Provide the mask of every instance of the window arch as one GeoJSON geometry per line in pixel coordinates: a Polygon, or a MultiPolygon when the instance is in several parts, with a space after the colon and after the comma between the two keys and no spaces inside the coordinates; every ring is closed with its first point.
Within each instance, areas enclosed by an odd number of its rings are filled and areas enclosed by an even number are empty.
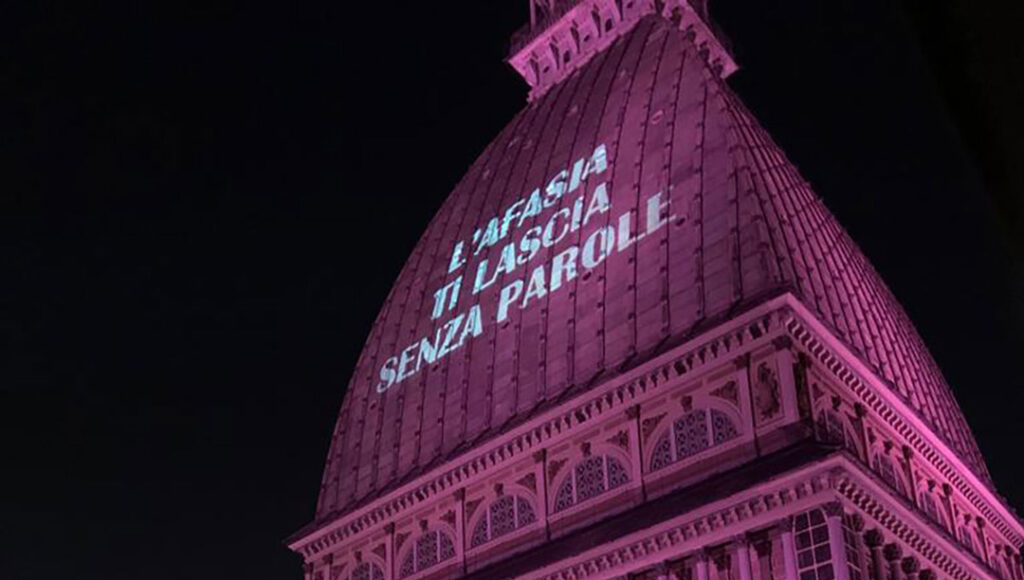
{"type": "Polygon", "coordinates": [[[430,530],[419,536],[408,550],[399,569],[399,577],[404,578],[425,570],[455,557],[455,546],[451,535],[441,530],[430,530]]]}
{"type": "Polygon", "coordinates": [[[536,513],[532,503],[523,496],[507,495],[498,498],[490,504],[480,517],[473,529],[470,539],[470,548],[474,548],[524,527],[537,521],[536,513]]]}
{"type": "Polygon", "coordinates": [[[958,533],[960,541],[970,552],[976,555],[980,553],[973,539],[973,535],[967,524],[963,524],[959,526],[959,533],[958,533]]]}
{"type": "Polygon", "coordinates": [[[921,509],[935,522],[945,527],[946,525],[946,518],[941,508],[941,504],[937,501],[934,494],[926,487],[922,486],[918,492],[918,503],[921,509]]]}
{"type": "Polygon", "coordinates": [[[348,577],[351,580],[385,580],[384,572],[382,567],[375,563],[367,561],[363,561],[356,566],[348,577]]]}
{"type": "Polygon", "coordinates": [[[553,512],[557,513],[578,504],[625,485],[630,481],[629,471],[622,461],[610,455],[596,455],[588,457],[577,463],[574,467],[563,479],[555,496],[553,512]]]}
{"type": "Polygon", "coordinates": [[[898,464],[890,457],[885,453],[880,451],[874,456],[873,466],[874,470],[878,473],[881,478],[894,487],[903,495],[907,494],[903,478],[899,472],[898,464]]]}
{"type": "Polygon", "coordinates": [[[802,579],[816,580],[834,579],[835,575],[829,542],[830,538],[824,511],[820,507],[795,516],[793,529],[797,554],[798,577],[802,579]]]}
{"type": "Polygon", "coordinates": [[[669,428],[655,442],[650,463],[650,471],[656,471],[676,462],[701,453],[713,447],[730,441],[739,437],[739,429],[728,413],[714,408],[699,408],[690,411],[674,421],[669,428]]]}
{"type": "Polygon", "coordinates": [[[861,458],[859,442],[857,438],[852,431],[847,421],[837,412],[831,409],[823,409],[818,415],[816,425],[819,439],[825,442],[837,445],[841,445],[852,452],[861,458]]]}

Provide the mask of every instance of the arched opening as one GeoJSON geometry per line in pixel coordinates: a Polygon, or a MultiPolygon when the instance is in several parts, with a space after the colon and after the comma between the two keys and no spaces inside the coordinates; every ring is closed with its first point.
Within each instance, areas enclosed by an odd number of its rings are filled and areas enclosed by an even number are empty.
{"type": "Polygon", "coordinates": [[[418,537],[407,551],[403,559],[399,571],[399,577],[404,578],[430,568],[455,557],[455,545],[451,535],[444,531],[435,529],[427,531],[418,537]]]}
{"type": "Polygon", "coordinates": [[[537,521],[536,511],[532,503],[524,496],[507,495],[495,499],[482,514],[474,526],[470,539],[470,548],[474,548],[485,544],[490,541],[527,526],[537,521]]]}
{"type": "Polygon", "coordinates": [[[649,470],[655,471],[666,467],[674,463],[702,453],[711,448],[739,438],[740,432],[733,418],[727,412],[714,408],[699,408],[690,411],[675,420],[667,430],[658,437],[652,451],[649,470]]]}
{"type": "Polygon", "coordinates": [[[553,512],[557,513],[594,498],[602,494],[626,485],[630,480],[629,471],[622,461],[610,455],[596,455],[584,459],[575,465],[563,479],[555,496],[553,512]]]}

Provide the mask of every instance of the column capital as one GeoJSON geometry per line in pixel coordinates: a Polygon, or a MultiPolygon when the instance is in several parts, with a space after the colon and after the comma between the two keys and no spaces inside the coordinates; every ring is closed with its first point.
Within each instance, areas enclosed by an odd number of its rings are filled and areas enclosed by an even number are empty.
{"type": "Polygon", "coordinates": [[[901,569],[905,574],[910,575],[917,573],[919,571],[920,567],[919,563],[916,557],[910,556],[906,556],[901,561],[901,569]]]}
{"type": "Polygon", "coordinates": [[[777,519],[773,526],[780,528],[783,532],[792,532],[794,527],[794,516],[790,515],[777,519]]]}
{"type": "Polygon", "coordinates": [[[384,527],[384,531],[388,534],[394,534],[395,530],[395,526],[396,527],[394,522],[388,522],[384,527]]]}
{"type": "Polygon", "coordinates": [[[832,501],[827,503],[826,503],[821,506],[827,517],[842,517],[844,511],[841,502],[837,501],[832,501]]]}
{"type": "Polygon", "coordinates": [[[736,369],[744,369],[749,367],[750,363],[750,353],[745,353],[733,359],[733,363],[736,369]]]}
{"type": "Polygon", "coordinates": [[[889,543],[884,545],[883,552],[885,559],[891,563],[899,560],[902,556],[902,550],[901,546],[895,543],[889,543]]]}
{"type": "Polygon", "coordinates": [[[792,338],[788,335],[782,335],[777,337],[772,340],[772,343],[776,350],[782,350],[791,348],[793,344],[792,338]]]}
{"type": "Polygon", "coordinates": [[[459,488],[453,493],[453,497],[458,501],[464,501],[466,492],[464,488],[459,488]]]}
{"type": "Polygon", "coordinates": [[[750,543],[750,537],[745,533],[741,533],[728,538],[727,542],[731,544],[735,544],[749,547],[750,543]]]}
{"type": "Polygon", "coordinates": [[[632,419],[637,419],[640,415],[640,405],[636,404],[638,405],[633,405],[627,408],[625,411],[627,418],[632,419]]]}
{"type": "Polygon", "coordinates": [[[863,538],[865,543],[868,547],[873,549],[880,548],[884,542],[884,537],[881,531],[876,528],[872,528],[864,532],[863,538]]]}
{"type": "Polygon", "coordinates": [[[533,459],[535,463],[543,463],[546,459],[547,453],[546,449],[540,449],[533,454],[533,459]]]}

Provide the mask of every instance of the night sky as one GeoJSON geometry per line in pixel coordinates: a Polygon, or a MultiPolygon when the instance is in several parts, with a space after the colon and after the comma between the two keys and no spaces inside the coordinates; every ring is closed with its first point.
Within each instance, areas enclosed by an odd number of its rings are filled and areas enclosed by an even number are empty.
{"type": "MultiPolygon", "coordinates": [[[[507,37],[527,19],[526,0],[450,0],[446,2],[208,2],[192,7],[179,2],[28,4],[2,17],[16,29],[0,59],[2,177],[0,319],[0,579],[299,579],[300,561],[282,541],[312,518],[328,441],[350,371],[388,289],[429,219],[473,159],[525,102],[525,86],[503,61],[507,37]]],[[[978,2],[896,3],[881,0],[715,0],[712,11],[730,37],[741,69],[730,82],[869,256],[912,317],[957,394],[1002,494],[1024,509],[1022,333],[1024,329],[1022,118],[1024,56],[1013,26],[1024,19],[978,2]]]]}

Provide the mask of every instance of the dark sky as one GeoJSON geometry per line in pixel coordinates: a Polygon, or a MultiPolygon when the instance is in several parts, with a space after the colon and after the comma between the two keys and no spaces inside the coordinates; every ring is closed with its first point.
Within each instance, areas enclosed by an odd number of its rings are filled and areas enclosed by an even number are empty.
{"type": "MultiPolygon", "coordinates": [[[[450,0],[446,2],[208,2],[30,4],[0,16],[17,28],[0,62],[2,149],[0,278],[0,577],[7,579],[299,579],[300,562],[281,541],[311,519],[330,433],[351,367],[392,281],[435,209],[481,149],[525,102],[525,87],[502,61],[506,39],[526,18],[526,0],[450,0]]],[[[1024,508],[1024,470],[1018,451],[1024,418],[1024,380],[1020,372],[1022,330],[1021,205],[1021,49],[1009,23],[1023,21],[979,3],[938,2],[936,10],[881,0],[718,0],[711,4],[743,67],[731,82],[873,261],[911,315],[954,387],[1002,493],[1024,508]]]]}

